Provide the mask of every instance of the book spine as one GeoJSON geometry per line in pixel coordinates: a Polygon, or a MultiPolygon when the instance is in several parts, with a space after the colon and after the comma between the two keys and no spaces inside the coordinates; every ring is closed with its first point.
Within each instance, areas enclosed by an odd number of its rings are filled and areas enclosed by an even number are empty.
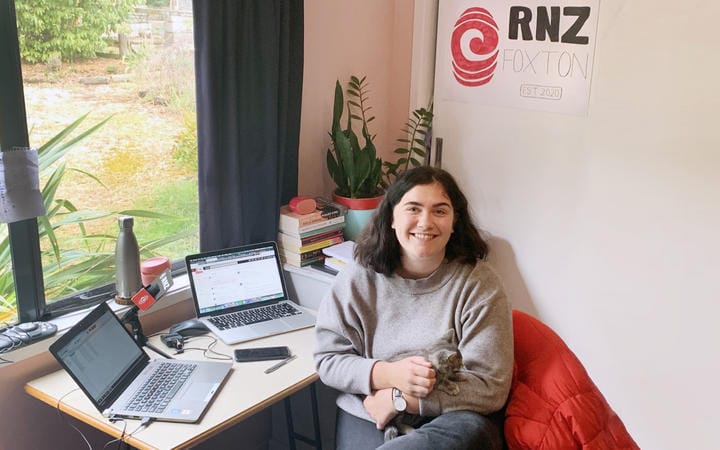
{"type": "Polygon", "coordinates": [[[319,229],[329,226],[339,224],[345,222],[345,216],[341,215],[330,219],[326,219],[320,222],[316,222],[312,224],[307,225],[298,227],[293,230],[292,228],[288,229],[290,233],[298,235],[312,231],[316,231],[319,229]]]}
{"type": "Polygon", "coordinates": [[[298,261],[296,260],[292,260],[285,258],[284,259],[286,263],[298,267],[304,267],[309,266],[315,263],[321,263],[324,259],[321,255],[316,257],[310,258],[298,261]]]}
{"type": "Polygon", "coordinates": [[[299,252],[300,253],[324,248],[325,247],[339,243],[344,241],[344,239],[341,235],[336,237],[300,247],[299,252]]]}
{"type": "Polygon", "coordinates": [[[325,219],[320,211],[316,210],[306,214],[299,214],[291,210],[287,204],[280,207],[280,223],[284,223],[291,227],[298,227],[324,220],[325,219]]]}
{"type": "Polygon", "coordinates": [[[315,230],[308,231],[301,233],[297,235],[286,233],[291,236],[302,239],[313,236],[323,233],[328,233],[333,231],[344,230],[345,222],[337,224],[328,226],[315,230]]]}
{"type": "Polygon", "coordinates": [[[325,232],[314,234],[304,237],[291,236],[284,233],[280,232],[278,236],[278,241],[292,247],[302,247],[340,236],[343,236],[343,229],[336,229],[325,232]]]}
{"type": "Polygon", "coordinates": [[[325,256],[321,249],[311,251],[302,253],[298,253],[287,249],[280,244],[279,251],[280,249],[280,255],[286,259],[298,262],[305,260],[314,259],[325,256]]]}

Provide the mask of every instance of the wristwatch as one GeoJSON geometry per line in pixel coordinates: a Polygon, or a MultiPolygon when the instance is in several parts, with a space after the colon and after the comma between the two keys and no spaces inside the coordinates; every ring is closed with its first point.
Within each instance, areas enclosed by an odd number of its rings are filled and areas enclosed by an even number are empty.
{"type": "Polygon", "coordinates": [[[392,399],[395,410],[399,413],[406,411],[407,403],[403,396],[402,392],[398,388],[393,388],[392,393],[392,399]]]}

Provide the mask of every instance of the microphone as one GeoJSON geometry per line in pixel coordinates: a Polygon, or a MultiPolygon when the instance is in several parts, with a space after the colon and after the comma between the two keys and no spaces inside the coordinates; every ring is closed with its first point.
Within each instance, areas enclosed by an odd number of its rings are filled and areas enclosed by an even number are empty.
{"type": "Polygon", "coordinates": [[[145,311],[152,307],[157,300],[164,296],[168,289],[172,286],[173,282],[170,269],[165,269],[156,279],[152,281],[150,285],[143,287],[132,297],[132,301],[140,310],[145,311]]]}

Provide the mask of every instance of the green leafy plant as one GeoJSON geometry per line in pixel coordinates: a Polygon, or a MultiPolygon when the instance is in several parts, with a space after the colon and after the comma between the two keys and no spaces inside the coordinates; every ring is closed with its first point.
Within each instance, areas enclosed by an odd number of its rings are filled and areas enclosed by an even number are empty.
{"type": "Polygon", "coordinates": [[[327,152],[327,168],[336,186],[335,193],[345,197],[358,198],[366,198],[378,196],[400,175],[410,168],[422,165],[426,157],[426,143],[433,119],[432,103],[428,108],[421,107],[412,111],[402,131],[402,137],[396,140],[400,145],[393,152],[399,156],[395,161],[383,161],[376,156],[375,137],[369,130],[369,125],[375,118],[370,112],[366,77],[351,76],[347,89],[349,99],[345,103],[340,82],[336,81],[331,135],[332,145],[327,152]],[[361,134],[366,144],[362,148],[353,127],[353,120],[359,121],[361,134]],[[344,130],[340,126],[342,115],[347,108],[347,125],[344,130]]]}
{"type": "MultiPolygon", "coordinates": [[[[116,234],[88,233],[86,224],[120,214],[166,221],[181,221],[185,219],[169,215],[140,209],[117,211],[91,210],[78,210],[71,200],[57,197],[58,190],[68,171],[75,171],[93,180],[104,187],[103,183],[92,174],[68,167],[61,158],[77,144],[87,138],[107,123],[110,118],[105,119],[76,135],[71,136],[86,118],[85,114],[68,126],[38,149],[38,168],[42,179],[46,180],[41,191],[47,214],[38,218],[38,229],[43,256],[43,274],[46,297],[56,299],[112,281],[115,272],[114,250],[116,234]],[[79,230],[79,235],[68,238],[59,237],[65,230],[75,227],[79,230]]],[[[16,314],[16,306],[8,235],[5,227],[0,229],[0,322],[5,322],[16,314]]],[[[155,238],[141,246],[141,257],[154,256],[158,248],[187,237],[192,231],[184,230],[176,234],[155,238]]]]}
{"type": "Polygon", "coordinates": [[[105,37],[109,31],[117,31],[119,25],[124,22],[139,0],[115,0],[111,2],[104,0],[64,1],[51,0],[15,0],[22,60],[33,63],[48,61],[52,54],[57,53],[61,55],[63,61],[71,61],[78,58],[93,58],[98,53],[104,51],[106,46],[105,37]]]}
{"type": "Polygon", "coordinates": [[[375,119],[370,114],[371,107],[368,102],[368,89],[365,76],[359,79],[353,75],[348,83],[347,93],[349,98],[345,103],[342,87],[338,79],[335,88],[332,127],[330,132],[332,147],[328,149],[326,158],[328,171],[336,186],[335,193],[344,197],[357,198],[368,198],[377,196],[381,194],[382,160],[376,156],[376,149],[373,141],[374,137],[369,130],[369,124],[375,119]],[[360,131],[365,144],[361,146],[357,135],[353,129],[353,120],[360,121],[360,131]],[[341,128],[342,114],[347,108],[347,124],[345,129],[341,128]]]}
{"type": "Polygon", "coordinates": [[[403,136],[396,141],[403,145],[395,149],[395,153],[401,156],[395,162],[387,161],[383,161],[383,178],[381,184],[385,190],[400,175],[411,167],[421,166],[425,160],[428,134],[432,125],[433,114],[431,105],[427,108],[418,108],[412,111],[403,131],[403,136]]]}
{"type": "Polygon", "coordinates": [[[403,137],[396,139],[402,146],[395,149],[394,153],[400,156],[395,162],[383,161],[383,176],[381,184],[385,190],[397,177],[410,168],[422,165],[425,161],[426,155],[427,140],[433,118],[432,104],[427,108],[422,107],[412,111],[407,123],[403,129],[403,137]]]}

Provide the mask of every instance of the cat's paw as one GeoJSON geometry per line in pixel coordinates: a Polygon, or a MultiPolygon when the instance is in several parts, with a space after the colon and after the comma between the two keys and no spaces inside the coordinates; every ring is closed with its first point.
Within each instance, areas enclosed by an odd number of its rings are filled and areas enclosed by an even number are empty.
{"type": "Polygon", "coordinates": [[[398,437],[398,429],[394,426],[390,425],[385,428],[384,435],[384,441],[387,442],[397,437],[398,437]]]}

